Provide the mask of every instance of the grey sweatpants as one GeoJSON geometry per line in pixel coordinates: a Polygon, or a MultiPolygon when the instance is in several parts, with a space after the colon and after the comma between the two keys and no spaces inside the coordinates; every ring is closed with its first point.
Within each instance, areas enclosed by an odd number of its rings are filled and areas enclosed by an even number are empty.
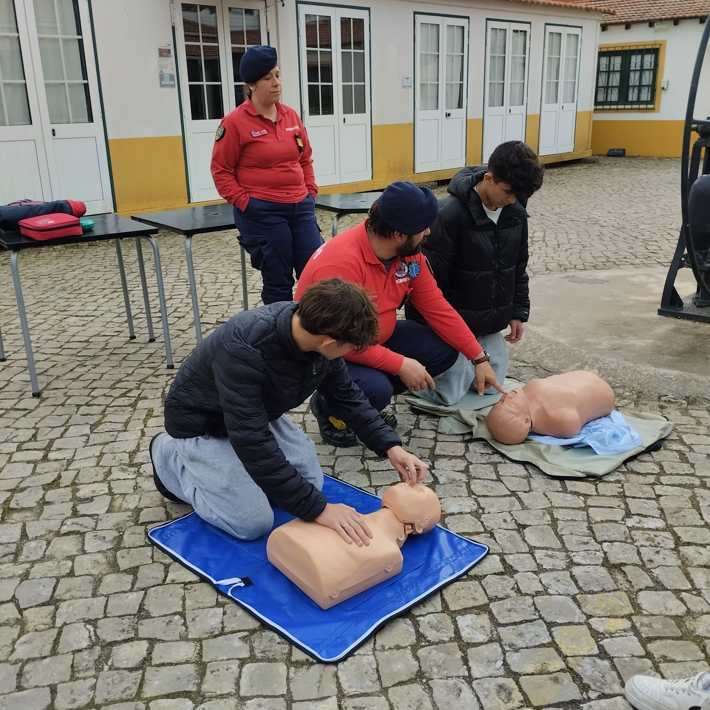
{"type": "MultiPolygon", "coordinates": [[[[202,436],[177,440],[164,432],[156,438],[152,447],[152,457],[156,472],[163,485],[175,495],[191,505],[196,513],[203,519],[237,538],[248,540],[262,536],[272,528],[274,520],[272,508],[266,495],[247,472],[228,439],[202,436]]],[[[312,440],[285,415],[271,422],[269,427],[285,457],[303,477],[320,490],[323,485],[323,475],[312,440]]]]}
{"type": "MultiPolygon", "coordinates": [[[[442,404],[447,406],[456,405],[471,388],[474,382],[475,369],[472,363],[463,354],[459,354],[458,358],[450,368],[434,378],[436,383],[436,390],[418,390],[416,395],[437,404],[442,404]]],[[[498,383],[502,386],[508,371],[508,349],[502,331],[478,338],[479,343],[488,353],[490,357],[490,363],[494,370],[498,383]]],[[[494,393],[495,389],[489,388],[487,394],[494,393]]]]}

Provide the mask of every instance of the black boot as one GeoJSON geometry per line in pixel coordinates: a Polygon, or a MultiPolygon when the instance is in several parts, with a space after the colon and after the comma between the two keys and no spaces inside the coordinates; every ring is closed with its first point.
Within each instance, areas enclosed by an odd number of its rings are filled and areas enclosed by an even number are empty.
{"type": "Polygon", "coordinates": [[[152,438],[149,447],[149,454],[153,471],[153,476],[155,487],[162,496],[176,503],[186,504],[186,502],[176,496],[164,486],[157,473],[153,459],[152,450],[153,445],[156,439],[161,434],[159,433],[152,438]]]}
{"type": "Polygon", "coordinates": [[[324,442],[337,447],[350,447],[358,445],[356,434],[341,420],[327,414],[324,399],[316,392],[311,398],[310,403],[310,407],[317,421],[320,433],[324,442]]]}

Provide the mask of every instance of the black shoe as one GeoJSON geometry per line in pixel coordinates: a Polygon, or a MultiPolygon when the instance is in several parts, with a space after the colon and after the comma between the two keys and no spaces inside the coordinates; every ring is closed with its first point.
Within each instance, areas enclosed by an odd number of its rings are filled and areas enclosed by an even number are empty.
{"type": "Polygon", "coordinates": [[[176,496],[164,486],[157,474],[152,455],[152,446],[156,439],[162,432],[160,432],[153,437],[149,445],[149,454],[153,471],[153,478],[155,486],[159,493],[164,497],[176,503],[187,504],[186,502],[176,496]]]}
{"type": "Polygon", "coordinates": [[[387,412],[383,410],[380,414],[382,418],[387,425],[393,429],[396,429],[398,425],[398,420],[396,416],[393,412],[387,412]]]}
{"type": "Polygon", "coordinates": [[[334,446],[343,448],[356,446],[358,442],[356,435],[343,421],[331,416],[328,416],[324,410],[323,402],[319,394],[315,393],[311,398],[310,403],[311,410],[316,418],[321,436],[324,442],[334,446]]]}

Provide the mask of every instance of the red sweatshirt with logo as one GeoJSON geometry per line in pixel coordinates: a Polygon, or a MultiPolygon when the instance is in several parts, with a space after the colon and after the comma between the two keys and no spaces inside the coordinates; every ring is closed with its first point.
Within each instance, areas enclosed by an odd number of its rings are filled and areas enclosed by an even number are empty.
{"type": "Polygon", "coordinates": [[[398,373],[404,360],[402,355],[383,346],[393,333],[397,316],[396,311],[408,297],[427,323],[443,341],[470,359],[478,358],[483,349],[460,316],[445,299],[433,276],[425,257],[421,254],[409,257],[395,258],[386,269],[373,250],[362,222],[325,243],[312,255],[298,281],[294,299],[299,300],[311,284],[327,279],[338,278],[359,285],[365,289],[373,300],[379,316],[379,328],[378,343],[360,352],[352,352],[344,357],[348,361],[381,370],[393,375],[398,373]]]}
{"type": "Polygon", "coordinates": [[[277,117],[276,122],[268,119],[258,113],[251,101],[247,99],[223,119],[217,131],[212,153],[211,170],[214,182],[220,195],[228,202],[244,212],[250,197],[279,203],[298,203],[309,194],[315,196],[318,192],[312,162],[312,149],[304,126],[296,111],[281,103],[276,103],[277,117]]]}

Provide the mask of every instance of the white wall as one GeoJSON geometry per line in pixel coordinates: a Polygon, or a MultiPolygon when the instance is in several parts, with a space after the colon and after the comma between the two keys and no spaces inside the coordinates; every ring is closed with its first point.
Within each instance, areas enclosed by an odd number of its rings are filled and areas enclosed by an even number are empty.
{"type": "MultiPolygon", "coordinates": [[[[545,23],[582,26],[582,56],[580,65],[579,110],[592,110],[595,83],[598,25],[598,14],[578,10],[497,2],[472,2],[437,0],[415,2],[404,0],[338,0],[338,4],[370,8],[373,124],[411,123],[413,119],[413,88],[402,88],[402,78],[414,76],[414,12],[469,17],[469,81],[467,101],[468,118],[481,118],[483,110],[483,90],[486,19],[531,23],[530,62],[528,85],[528,114],[539,114],[545,23]]],[[[298,69],[297,24],[295,3],[288,2],[283,10],[277,5],[280,64],[284,81],[284,101],[295,107],[300,106],[298,69]]]]}
{"type": "MultiPolygon", "coordinates": [[[[600,44],[620,44],[666,40],[665,66],[662,79],[669,81],[669,87],[661,93],[660,111],[656,112],[638,111],[601,111],[595,113],[594,120],[683,120],[685,116],[691,76],[704,26],[697,19],[682,20],[675,27],[670,21],[656,23],[654,27],[649,27],[647,23],[633,23],[627,31],[623,25],[613,25],[599,35],[600,44]]],[[[707,53],[696,105],[695,117],[698,118],[710,115],[710,52],[707,53]]]]}
{"type": "Polygon", "coordinates": [[[169,44],[172,48],[172,30],[169,0],[92,0],[98,59],[109,138],[151,137],[181,135],[181,129],[177,88],[160,88],[158,74],[158,46],[169,44]]]}

